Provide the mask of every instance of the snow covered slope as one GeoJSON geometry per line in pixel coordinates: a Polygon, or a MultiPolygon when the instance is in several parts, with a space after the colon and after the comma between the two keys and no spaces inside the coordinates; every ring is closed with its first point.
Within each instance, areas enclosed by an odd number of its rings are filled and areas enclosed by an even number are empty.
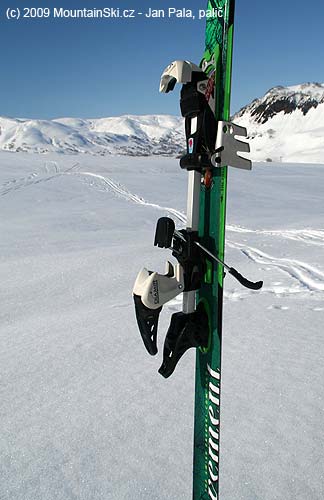
{"type": "MultiPolygon", "coordinates": [[[[32,120],[0,118],[0,149],[7,151],[44,153],[53,152],[73,154],[86,153],[93,155],[102,155],[117,154],[137,156],[162,155],[178,155],[184,148],[185,143],[183,121],[181,117],[162,115],[126,116],[96,119],[65,118],[52,120],[32,120]]],[[[233,118],[236,122],[247,127],[251,141],[251,156],[253,160],[262,161],[269,159],[280,162],[324,162],[324,84],[310,83],[288,87],[274,87],[263,96],[240,110],[233,118]]]]}
{"type": "Polygon", "coordinates": [[[324,84],[316,83],[307,83],[300,85],[285,87],[280,86],[272,88],[261,99],[256,99],[250,104],[242,109],[234,116],[234,120],[239,124],[246,126],[251,139],[251,154],[253,159],[262,161],[269,159],[274,161],[313,162],[324,162],[324,84]]]}

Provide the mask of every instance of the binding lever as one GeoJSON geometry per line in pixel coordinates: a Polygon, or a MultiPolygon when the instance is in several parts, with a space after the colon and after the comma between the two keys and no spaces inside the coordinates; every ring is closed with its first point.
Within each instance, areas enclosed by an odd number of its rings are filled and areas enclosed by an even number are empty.
{"type": "Polygon", "coordinates": [[[241,283],[241,285],[249,289],[256,290],[257,290],[261,289],[263,285],[263,281],[252,282],[246,278],[235,269],[236,268],[231,267],[218,257],[211,253],[211,252],[198,242],[194,243],[206,254],[208,255],[225,269],[236,279],[241,283]]]}
{"type": "Polygon", "coordinates": [[[176,313],[172,315],[171,322],[165,340],[163,354],[163,362],[158,372],[165,378],[170,377],[174,371],[180,359],[187,350],[191,348],[200,348],[207,349],[209,341],[209,333],[208,316],[202,303],[199,303],[195,312],[187,314],[182,312],[176,313]]]}

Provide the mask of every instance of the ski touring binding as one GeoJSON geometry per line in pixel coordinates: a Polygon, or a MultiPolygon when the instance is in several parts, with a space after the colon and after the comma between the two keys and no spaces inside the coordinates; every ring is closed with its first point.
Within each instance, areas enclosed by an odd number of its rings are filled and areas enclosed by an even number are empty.
{"type": "Polygon", "coordinates": [[[163,352],[163,362],[158,372],[167,379],[174,371],[179,361],[186,351],[192,347],[207,351],[210,344],[210,329],[208,312],[203,301],[197,301],[197,294],[203,283],[211,261],[216,265],[227,271],[244,286],[253,290],[258,290],[264,285],[262,281],[252,282],[245,278],[234,268],[229,266],[217,255],[217,251],[212,251],[204,246],[198,233],[200,189],[202,177],[206,172],[229,165],[238,168],[251,169],[251,162],[240,154],[250,152],[248,144],[239,139],[247,137],[246,129],[227,121],[216,121],[212,110],[215,103],[213,92],[214,86],[200,67],[188,61],[175,61],[166,68],[161,77],[160,91],[166,93],[174,89],[177,82],[182,84],[180,105],[182,114],[185,118],[185,125],[187,144],[187,153],[180,159],[180,166],[188,171],[188,194],[187,225],[185,229],[177,230],[174,221],[168,217],[162,217],[157,222],[154,245],[160,248],[169,249],[177,262],[174,266],[169,260],[166,265],[165,275],[143,268],[138,275],[134,286],[133,293],[137,322],[146,349],[152,355],[158,354],[157,336],[159,317],[163,306],[182,293],[183,299],[183,310],[172,315],[170,325],[166,335],[163,352]]]}
{"type": "Polygon", "coordinates": [[[251,161],[241,156],[241,153],[250,153],[249,143],[240,140],[248,137],[246,128],[227,121],[220,121],[216,122],[213,110],[215,109],[214,80],[209,78],[200,67],[188,61],[174,61],[163,72],[160,85],[160,92],[167,93],[173,90],[177,82],[182,84],[180,104],[182,115],[185,119],[185,125],[187,145],[187,154],[180,160],[180,166],[185,169],[203,171],[208,168],[229,166],[249,170],[253,167],[251,161]]]}
{"type": "Polygon", "coordinates": [[[143,268],[137,276],[133,291],[136,315],[139,329],[146,349],[152,355],[157,354],[157,333],[159,316],[163,306],[183,292],[184,298],[184,311],[173,314],[165,340],[162,365],[158,372],[166,378],[172,374],[179,360],[188,349],[192,347],[207,349],[209,342],[209,336],[208,315],[201,302],[196,308],[191,305],[194,301],[194,295],[199,290],[206,268],[205,257],[208,256],[219,264],[225,269],[244,286],[253,290],[258,290],[263,286],[263,281],[253,282],[244,277],[234,268],[229,266],[215,255],[210,252],[200,243],[197,232],[185,229],[177,231],[173,220],[166,217],[158,219],[155,237],[155,246],[172,249],[172,256],[179,261],[175,267],[168,261],[166,265],[166,271],[163,275],[143,268]]]}

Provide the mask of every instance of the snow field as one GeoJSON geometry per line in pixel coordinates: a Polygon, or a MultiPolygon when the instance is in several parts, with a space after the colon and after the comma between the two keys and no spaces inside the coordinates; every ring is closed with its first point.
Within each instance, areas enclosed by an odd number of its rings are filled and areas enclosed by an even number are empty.
{"type": "MultiPolygon", "coordinates": [[[[181,299],[169,304],[161,314],[158,358],[147,356],[136,327],[131,291],[137,273],[143,265],[162,272],[170,253],[153,247],[155,220],[165,213],[174,217],[179,228],[185,223],[186,175],[173,159],[145,158],[15,154],[0,153],[1,240],[0,245],[0,386],[1,410],[0,457],[0,498],[8,500],[100,500],[187,499],[191,497],[194,352],[187,353],[168,382],[157,374],[170,314],[181,307],[181,299]]],[[[294,165],[256,164],[252,173],[231,170],[229,180],[226,260],[252,279],[264,279],[265,285],[261,293],[244,290],[230,275],[225,281],[222,407],[221,498],[225,500],[319,500],[324,497],[323,434],[324,403],[323,398],[324,241],[323,212],[324,169],[321,165],[294,165]]]]}

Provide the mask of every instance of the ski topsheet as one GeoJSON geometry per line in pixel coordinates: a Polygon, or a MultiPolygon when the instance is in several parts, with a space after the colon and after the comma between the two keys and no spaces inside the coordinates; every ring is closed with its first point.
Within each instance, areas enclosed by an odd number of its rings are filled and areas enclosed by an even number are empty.
{"type": "MultiPolygon", "coordinates": [[[[207,261],[206,272],[201,288],[198,293],[198,303],[203,302],[209,314],[210,342],[208,352],[197,349],[196,369],[194,445],[193,484],[193,500],[218,499],[219,481],[220,405],[223,288],[224,272],[222,266],[211,260],[207,261]]],[[[209,78],[210,93],[215,92],[215,117],[216,121],[229,119],[230,107],[231,73],[235,0],[209,0],[207,10],[215,13],[207,18],[205,52],[200,66],[209,78]]],[[[212,179],[202,184],[200,198],[199,235],[203,244],[214,254],[223,260],[224,256],[227,177],[227,166],[211,170],[212,179]]]]}

